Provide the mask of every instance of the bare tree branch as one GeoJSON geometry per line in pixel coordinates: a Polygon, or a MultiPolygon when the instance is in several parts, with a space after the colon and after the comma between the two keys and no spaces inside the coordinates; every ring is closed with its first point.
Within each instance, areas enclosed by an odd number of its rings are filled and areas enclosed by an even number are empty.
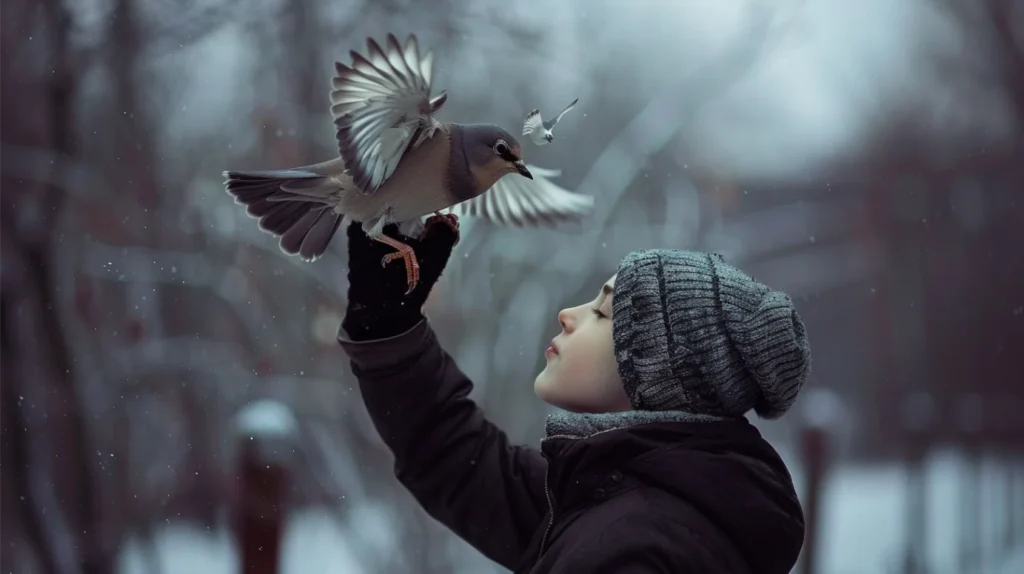
{"type": "MultiPolygon", "coordinates": [[[[66,528],[74,537],[68,550],[66,537],[60,525],[49,519],[40,519],[48,526],[47,533],[53,537],[57,559],[55,568],[79,568],[87,574],[108,572],[111,566],[110,555],[95,527],[100,513],[97,503],[93,469],[88,454],[89,437],[73,363],[57,310],[52,249],[59,249],[59,238],[52,234],[53,214],[60,212],[66,196],[64,190],[51,186],[41,186],[37,192],[12,196],[9,188],[4,195],[21,210],[36,210],[40,217],[35,220],[11,220],[9,208],[3,211],[4,227],[16,233],[7,244],[22,267],[24,282],[21,293],[31,295],[23,313],[34,313],[31,319],[23,317],[13,326],[19,330],[27,329],[34,332],[33,345],[13,356],[18,363],[14,368],[15,378],[30,379],[31,392],[41,392],[48,388],[56,392],[64,409],[59,436],[66,439],[67,450],[59,453],[65,469],[79,477],[69,485],[70,492],[58,495],[46,491],[26,493],[37,498],[41,496],[67,500],[73,525],[66,528]],[[83,549],[76,557],[74,548],[83,549]]],[[[75,156],[74,109],[77,88],[69,44],[71,16],[59,0],[47,0],[41,4],[41,13],[45,22],[44,36],[51,72],[45,79],[42,104],[46,114],[47,144],[63,156],[75,156]]],[[[39,456],[29,473],[46,472],[49,457],[58,455],[46,447],[33,452],[39,456]]],[[[50,433],[34,424],[29,435],[38,440],[50,433]]],[[[28,488],[44,489],[45,477],[35,476],[28,488]]],[[[41,409],[51,393],[42,393],[37,403],[41,409]]],[[[49,181],[66,181],[63,175],[53,175],[49,181]]],[[[61,520],[56,513],[53,520],[61,520]]]]}
{"type": "MultiPolygon", "coordinates": [[[[688,77],[684,76],[668,86],[637,115],[619,135],[615,137],[596,160],[579,187],[596,190],[601,204],[589,229],[599,231],[613,214],[612,207],[626,191],[650,157],[674,140],[677,135],[699,111],[701,107],[742,79],[758,60],[769,38],[770,20],[763,13],[754,15],[746,41],[741,42],[735,51],[700,68],[688,77]],[[679,94],[687,94],[689,101],[684,103],[678,102],[679,94]]],[[[579,255],[563,249],[552,257],[547,267],[554,268],[566,265],[568,258],[579,255]]]]}
{"type": "Polygon", "coordinates": [[[107,192],[112,188],[102,174],[78,158],[58,150],[33,148],[0,141],[0,175],[14,179],[23,179],[48,185],[52,189],[72,195],[77,198],[108,199],[113,197],[107,192]]]}
{"type": "MultiPolygon", "coordinates": [[[[962,81],[973,84],[981,82],[992,84],[988,87],[1003,90],[1014,112],[1019,126],[1024,126],[1024,35],[1018,30],[1024,30],[1024,10],[1019,3],[1012,0],[978,0],[967,2],[960,0],[933,0],[932,6],[952,20],[953,25],[961,29],[968,40],[967,45],[981,48],[981,61],[969,63],[959,51],[955,54],[936,54],[936,61],[940,67],[948,69],[953,68],[962,81]]],[[[1017,129],[1018,141],[1024,130],[1017,129]]]]}
{"type": "MultiPolygon", "coordinates": [[[[76,549],[76,543],[56,491],[54,470],[55,448],[45,421],[50,416],[46,391],[49,376],[46,358],[40,356],[35,344],[43,336],[38,331],[39,326],[31,315],[38,312],[40,301],[31,291],[15,287],[28,272],[26,261],[13,252],[12,240],[5,237],[4,283],[0,297],[0,342],[3,370],[0,402],[3,406],[5,426],[4,471],[14,474],[10,478],[21,499],[22,523],[26,529],[26,533],[46,571],[55,574],[73,574],[80,559],[76,549]]],[[[5,221],[4,229],[10,229],[5,221]]]]}
{"type": "MultiPolygon", "coordinates": [[[[262,10],[252,9],[252,3],[239,0],[217,0],[219,2],[182,10],[180,5],[173,8],[164,8],[163,17],[157,19],[156,24],[141,31],[141,37],[145,38],[145,43],[137,48],[140,52],[144,51],[148,55],[164,55],[185,48],[202,40],[227,23],[248,25],[258,20],[263,14],[262,10]]],[[[112,50],[123,50],[117,44],[116,34],[106,34],[99,40],[86,47],[81,48],[74,56],[76,67],[83,68],[89,67],[102,58],[112,50]]]]}
{"type": "Polygon", "coordinates": [[[749,260],[775,252],[806,245],[810,242],[823,242],[832,237],[844,237],[851,233],[856,220],[850,217],[851,213],[856,213],[861,203],[857,197],[823,198],[815,202],[806,201],[785,204],[749,213],[731,220],[723,226],[720,232],[744,244],[743,258],[749,260]]]}
{"type": "Polygon", "coordinates": [[[329,250],[314,264],[307,263],[294,256],[288,256],[275,246],[267,244],[268,235],[260,231],[253,225],[251,219],[243,222],[235,233],[222,239],[237,245],[255,249],[286,262],[304,275],[312,279],[317,286],[325,292],[339,299],[343,299],[347,285],[340,283],[334,275],[337,275],[336,270],[346,268],[347,259],[340,256],[333,250],[329,250]]]}
{"type": "MultiPolygon", "coordinates": [[[[232,308],[236,316],[246,327],[248,334],[253,335],[259,333],[268,319],[265,304],[257,287],[251,284],[246,276],[240,272],[232,274],[230,283],[224,280],[231,268],[215,262],[204,254],[179,252],[143,247],[117,247],[87,241],[80,258],[81,270],[88,275],[110,281],[131,283],[137,280],[134,274],[140,269],[148,269],[148,282],[178,285],[209,289],[232,308]],[[244,300],[239,297],[239,292],[245,295],[244,300]],[[130,275],[124,270],[133,270],[130,275]]],[[[273,343],[251,335],[250,342],[254,347],[267,347],[273,343]]]]}

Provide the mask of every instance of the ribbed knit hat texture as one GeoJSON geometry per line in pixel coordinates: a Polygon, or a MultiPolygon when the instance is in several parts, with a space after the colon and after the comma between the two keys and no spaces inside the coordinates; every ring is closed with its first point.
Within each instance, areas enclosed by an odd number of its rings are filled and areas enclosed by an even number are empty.
{"type": "Polygon", "coordinates": [[[613,299],[613,335],[617,366],[634,409],[654,411],[675,410],[718,416],[740,416],[752,409],[762,418],[777,419],[792,406],[809,373],[810,351],[803,323],[786,293],[775,291],[728,264],[717,254],[671,250],[644,250],[631,253],[619,264],[613,299]]]}

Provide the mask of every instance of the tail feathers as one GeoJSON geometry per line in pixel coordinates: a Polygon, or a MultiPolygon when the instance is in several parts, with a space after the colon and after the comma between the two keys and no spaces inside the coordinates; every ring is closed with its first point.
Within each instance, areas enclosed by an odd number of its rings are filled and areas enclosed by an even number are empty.
{"type": "Polygon", "coordinates": [[[324,254],[342,220],[342,216],[334,211],[334,188],[324,176],[302,170],[280,170],[276,171],[224,172],[226,191],[235,197],[236,203],[246,206],[247,214],[259,220],[259,229],[279,237],[280,248],[288,255],[298,255],[306,261],[313,261],[324,254]]]}
{"type": "Polygon", "coordinates": [[[285,254],[293,255],[297,254],[305,261],[314,261],[324,254],[338,229],[343,217],[328,206],[319,206],[309,203],[300,203],[307,207],[307,211],[280,236],[280,247],[285,254]]]}
{"type": "Polygon", "coordinates": [[[224,172],[225,182],[225,187],[228,193],[235,197],[236,203],[251,206],[267,199],[287,200],[292,194],[288,188],[293,185],[300,188],[308,188],[312,184],[324,182],[325,178],[317,174],[300,170],[277,170],[279,171],[247,172],[224,172]]]}

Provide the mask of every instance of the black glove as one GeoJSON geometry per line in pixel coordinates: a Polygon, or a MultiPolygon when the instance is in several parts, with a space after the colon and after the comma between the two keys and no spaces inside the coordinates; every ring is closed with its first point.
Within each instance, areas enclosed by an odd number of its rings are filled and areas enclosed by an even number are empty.
{"type": "Polygon", "coordinates": [[[393,247],[369,238],[362,229],[361,223],[353,223],[348,228],[349,279],[348,306],[341,327],[352,341],[368,341],[396,336],[412,328],[423,318],[422,308],[431,290],[439,278],[448,261],[454,246],[458,241],[457,220],[454,215],[433,216],[427,220],[424,233],[419,239],[400,235],[395,224],[384,227],[385,234],[413,248],[419,265],[419,282],[408,295],[406,267],[400,259],[382,266],[382,258],[396,251],[393,247]]]}

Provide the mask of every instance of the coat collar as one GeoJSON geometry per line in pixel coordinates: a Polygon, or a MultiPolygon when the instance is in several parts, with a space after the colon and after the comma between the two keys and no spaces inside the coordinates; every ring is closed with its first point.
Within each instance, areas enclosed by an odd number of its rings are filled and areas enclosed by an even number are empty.
{"type": "Polygon", "coordinates": [[[546,439],[559,438],[583,439],[608,431],[627,428],[645,424],[680,422],[697,423],[736,420],[725,417],[697,414],[680,411],[641,411],[634,410],[614,413],[587,413],[559,412],[548,417],[545,430],[546,439]]]}
{"type": "Polygon", "coordinates": [[[633,461],[659,450],[663,451],[681,446],[685,437],[693,434],[695,430],[724,425],[749,425],[745,419],[726,418],[675,411],[629,411],[620,413],[590,414],[562,412],[549,416],[546,425],[546,436],[541,442],[541,449],[548,462],[548,491],[551,496],[556,514],[596,503],[634,486],[638,482],[629,470],[633,461]]]}

